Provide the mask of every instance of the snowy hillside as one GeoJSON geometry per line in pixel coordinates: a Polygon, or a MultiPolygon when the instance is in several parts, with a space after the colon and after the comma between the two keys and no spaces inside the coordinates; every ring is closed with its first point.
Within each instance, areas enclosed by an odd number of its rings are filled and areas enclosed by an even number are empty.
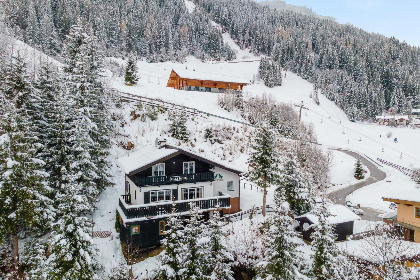
{"type": "MultiPolygon", "coordinates": [[[[420,146],[416,145],[419,129],[386,127],[373,124],[351,122],[337,106],[323,96],[319,95],[320,105],[316,104],[310,96],[313,91],[313,85],[288,71],[281,87],[268,88],[260,81],[245,87],[244,92],[245,96],[260,96],[264,93],[270,94],[280,102],[298,105],[303,101],[302,120],[313,125],[319,142],[324,148],[326,152],[328,148],[339,148],[352,150],[375,160],[379,158],[410,168],[420,167],[420,146]],[[397,138],[398,142],[394,144],[394,138],[397,138]],[[391,138],[386,136],[391,133],[391,138]]],[[[121,78],[114,78],[111,82],[111,86],[121,91],[147,97],[155,98],[198,109],[203,111],[237,120],[242,120],[238,112],[228,112],[219,107],[217,103],[217,94],[212,93],[188,91],[181,91],[166,87],[170,72],[173,68],[195,70],[204,73],[224,75],[228,77],[236,77],[251,81],[255,79],[258,71],[258,62],[203,62],[192,57],[188,57],[185,64],[168,62],[162,63],[149,63],[142,61],[138,62],[140,80],[137,85],[130,87],[125,86],[121,78]]],[[[381,202],[381,196],[395,193],[405,188],[415,188],[414,183],[401,173],[389,167],[381,168],[393,178],[391,183],[378,183],[380,191],[369,190],[373,185],[364,190],[358,191],[359,195],[351,198],[361,205],[383,210],[387,208],[388,203],[381,202]],[[359,196],[365,198],[359,200],[359,196]]],[[[339,167],[341,163],[335,162],[339,167]]],[[[300,108],[296,107],[296,112],[300,108]]]]}

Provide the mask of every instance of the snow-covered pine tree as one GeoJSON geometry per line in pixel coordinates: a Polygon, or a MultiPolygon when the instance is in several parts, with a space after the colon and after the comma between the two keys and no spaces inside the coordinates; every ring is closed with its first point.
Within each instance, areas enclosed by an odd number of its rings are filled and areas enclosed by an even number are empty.
{"type": "Polygon", "coordinates": [[[312,250],[314,253],[314,258],[311,271],[314,278],[318,280],[339,279],[342,278],[335,278],[339,269],[335,262],[338,255],[338,250],[335,244],[335,239],[334,228],[328,221],[330,214],[327,208],[325,197],[322,197],[320,202],[316,204],[313,213],[318,219],[318,223],[314,225],[315,229],[311,236],[312,240],[311,245],[312,250]]]}
{"type": "Polygon", "coordinates": [[[6,114],[1,116],[0,125],[0,202],[0,240],[7,235],[11,235],[13,239],[12,243],[14,263],[16,270],[19,265],[18,234],[30,228],[34,232],[38,229],[48,228],[54,216],[49,207],[51,201],[46,196],[46,189],[44,181],[46,175],[43,170],[42,163],[35,158],[37,149],[34,144],[34,137],[31,128],[31,124],[29,120],[21,109],[17,109],[13,103],[11,102],[6,110],[6,114]]]}
{"type": "Polygon", "coordinates": [[[84,215],[92,209],[87,197],[84,194],[83,188],[84,186],[77,181],[79,177],[67,172],[63,170],[66,175],[66,183],[62,185],[62,191],[55,197],[58,202],[58,210],[60,217],[53,227],[53,232],[52,237],[49,242],[50,254],[46,263],[46,270],[48,273],[48,279],[57,280],[61,279],[66,280],[76,279],[83,280],[98,279],[96,272],[99,266],[95,259],[95,253],[92,247],[91,238],[89,231],[88,219],[84,215]]]}
{"type": "Polygon", "coordinates": [[[308,212],[312,209],[313,199],[313,194],[310,186],[301,173],[294,158],[294,155],[290,154],[289,153],[288,158],[280,172],[280,187],[284,189],[285,197],[290,206],[290,209],[298,216],[308,212]]]}
{"type": "Polygon", "coordinates": [[[71,168],[77,178],[77,182],[83,185],[83,192],[92,204],[95,200],[99,192],[99,188],[96,183],[99,177],[100,171],[94,158],[94,154],[96,151],[95,142],[92,135],[97,133],[98,126],[94,119],[95,115],[99,113],[96,107],[97,103],[97,97],[96,95],[100,93],[95,82],[97,70],[93,63],[95,62],[91,39],[82,26],[75,25],[70,28],[70,32],[65,43],[65,49],[64,53],[66,66],[64,67],[66,96],[67,94],[71,114],[68,121],[71,125],[70,141],[72,146],[71,153],[72,161],[71,168]]]}
{"type": "MultiPolygon", "coordinates": [[[[233,259],[232,255],[228,252],[225,237],[226,233],[223,229],[225,224],[221,218],[220,211],[213,211],[211,216],[206,229],[209,240],[205,246],[204,255],[207,261],[206,273],[207,279],[214,280],[233,280],[233,273],[231,269],[230,263],[233,259]]],[[[216,206],[217,210],[219,207],[217,204],[216,206]]]]}
{"type": "Polygon", "coordinates": [[[157,280],[181,280],[179,273],[184,264],[181,253],[182,251],[183,242],[182,222],[180,218],[179,214],[176,213],[176,205],[174,200],[170,216],[167,219],[167,223],[166,225],[169,229],[165,231],[166,238],[162,242],[164,250],[158,257],[160,264],[156,275],[157,280]]]}
{"type": "Polygon", "coordinates": [[[183,141],[187,141],[189,138],[189,133],[187,129],[186,122],[187,124],[187,117],[185,112],[174,112],[169,114],[169,118],[171,121],[170,126],[168,131],[171,135],[173,137],[179,140],[183,141]]]}
{"type": "Polygon", "coordinates": [[[278,175],[279,169],[278,165],[279,155],[277,151],[277,140],[274,131],[264,127],[260,127],[257,131],[254,141],[252,145],[252,150],[248,162],[250,170],[246,175],[250,181],[256,184],[264,190],[263,199],[263,217],[266,213],[266,198],[267,188],[277,184],[279,177],[278,175]]]}
{"type": "Polygon", "coordinates": [[[190,280],[194,279],[199,280],[204,280],[205,278],[206,256],[203,255],[203,244],[199,241],[203,237],[202,216],[199,212],[199,208],[194,201],[190,202],[189,219],[188,223],[184,226],[183,245],[180,253],[183,263],[183,265],[179,273],[181,279],[186,279],[190,280]]]}
{"type": "Polygon", "coordinates": [[[130,53],[128,56],[127,64],[125,72],[124,80],[126,85],[131,86],[132,86],[137,83],[138,79],[137,73],[138,69],[137,64],[137,58],[135,54],[134,53],[130,53]]]}
{"type": "Polygon", "coordinates": [[[275,196],[276,204],[273,214],[268,221],[269,229],[267,233],[266,232],[264,261],[261,265],[262,267],[259,274],[262,279],[290,280],[301,279],[303,275],[298,271],[302,271],[303,257],[302,252],[297,249],[301,243],[293,226],[294,219],[292,218],[288,203],[284,199],[284,195],[279,194],[285,190],[281,189],[278,189],[275,196]]]}
{"type": "Polygon", "coordinates": [[[87,75],[87,79],[91,86],[88,97],[90,101],[89,106],[92,120],[95,125],[90,131],[90,136],[94,143],[91,154],[92,160],[98,170],[96,179],[95,180],[96,188],[100,191],[111,185],[110,176],[108,169],[110,165],[108,158],[111,144],[112,128],[109,110],[112,106],[108,91],[104,88],[103,79],[104,72],[103,63],[104,58],[102,52],[98,48],[98,43],[96,37],[92,35],[89,35],[86,40],[85,57],[88,70],[87,75]]]}
{"type": "Polygon", "coordinates": [[[355,166],[354,177],[359,180],[362,179],[364,179],[364,170],[362,166],[362,164],[360,160],[361,159],[357,159],[355,166]]]}

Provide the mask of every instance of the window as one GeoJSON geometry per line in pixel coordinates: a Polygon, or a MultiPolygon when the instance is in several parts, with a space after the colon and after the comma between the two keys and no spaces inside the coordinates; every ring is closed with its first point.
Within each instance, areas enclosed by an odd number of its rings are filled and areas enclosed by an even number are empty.
{"type": "Polygon", "coordinates": [[[140,234],[140,225],[134,225],[130,227],[131,235],[140,234]]]}
{"type": "Polygon", "coordinates": [[[233,181],[228,181],[227,184],[227,190],[230,191],[234,191],[233,181]]]}
{"type": "Polygon", "coordinates": [[[164,163],[160,163],[155,165],[152,167],[152,176],[164,176],[165,174],[165,165],[164,163]]]}
{"type": "Polygon", "coordinates": [[[415,212],[416,218],[420,218],[420,207],[415,207],[415,212]]]}
{"type": "Polygon", "coordinates": [[[203,198],[203,187],[195,187],[193,188],[185,188],[181,189],[181,196],[182,200],[187,200],[192,199],[203,198]]]}
{"type": "Polygon", "coordinates": [[[193,161],[189,162],[184,162],[183,165],[183,174],[194,174],[195,172],[195,162],[193,161]]]}
{"type": "Polygon", "coordinates": [[[163,235],[165,231],[165,221],[163,220],[161,221],[159,221],[159,235],[163,235]]]}
{"type": "Polygon", "coordinates": [[[150,194],[150,202],[166,201],[170,201],[172,196],[172,190],[163,190],[159,191],[151,191],[150,194]]]}

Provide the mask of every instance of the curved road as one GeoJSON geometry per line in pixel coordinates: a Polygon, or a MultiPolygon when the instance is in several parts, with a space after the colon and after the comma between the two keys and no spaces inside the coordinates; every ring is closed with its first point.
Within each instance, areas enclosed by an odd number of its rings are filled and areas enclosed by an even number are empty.
{"type": "MultiPolygon", "coordinates": [[[[368,168],[370,172],[370,177],[364,181],[361,182],[336,191],[329,194],[329,198],[335,203],[345,205],[347,196],[356,190],[371,184],[386,179],[386,174],[370,161],[364,157],[357,153],[351,151],[338,149],[333,149],[344,153],[361,160],[362,164],[368,168]]],[[[360,217],[365,220],[374,221],[381,221],[382,219],[378,217],[379,212],[373,209],[364,207],[364,215],[360,217]]]]}

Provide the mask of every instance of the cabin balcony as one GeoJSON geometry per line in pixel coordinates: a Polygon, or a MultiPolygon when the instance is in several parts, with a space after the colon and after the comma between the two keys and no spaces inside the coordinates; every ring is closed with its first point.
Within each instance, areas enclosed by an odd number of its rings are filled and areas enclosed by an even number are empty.
{"type": "MultiPolygon", "coordinates": [[[[171,213],[173,201],[159,202],[150,204],[136,205],[129,205],[125,202],[123,198],[119,198],[119,206],[126,219],[148,218],[152,218],[156,216],[163,216],[168,215],[171,213]]],[[[190,203],[192,202],[202,210],[213,210],[221,208],[230,208],[230,195],[225,194],[221,194],[220,196],[211,197],[192,200],[183,200],[175,201],[176,213],[188,212],[190,209],[190,203]]]]}
{"type": "Polygon", "coordinates": [[[150,186],[166,185],[175,184],[189,183],[204,182],[210,182],[214,181],[214,172],[203,172],[205,173],[182,174],[167,175],[161,176],[140,177],[136,177],[132,178],[134,183],[139,187],[150,186]]]}

